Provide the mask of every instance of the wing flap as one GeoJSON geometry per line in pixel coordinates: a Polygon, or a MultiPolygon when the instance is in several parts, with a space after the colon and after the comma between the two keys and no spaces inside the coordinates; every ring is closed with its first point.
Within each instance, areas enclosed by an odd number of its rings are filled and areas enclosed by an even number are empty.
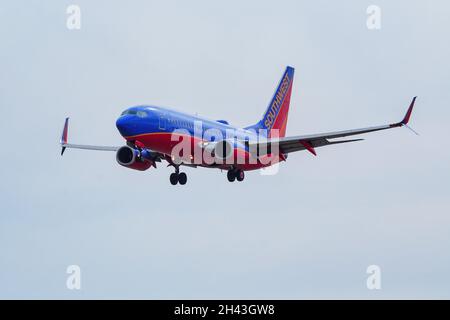
{"type": "Polygon", "coordinates": [[[62,144],[61,146],[64,148],[68,148],[81,149],[88,150],[107,151],[116,151],[121,147],[111,146],[101,146],[89,145],[69,144],[62,144]]]}
{"type": "MultiPolygon", "coordinates": [[[[314,148],[331,145],[335,144],[339,144],[353,142],[362,141],[365,139],[352,139],[346,140],[330,141],[326,139],[324,139],[319,141],[315,141],[311,144],[313,148],[314,148]]],[[[307,149],[304,145],[304,144],[299,141],[296,143],[292,143],[286,146],[284,146],[280,147],[280,151],[285,154],[289,153],[303,150],[307,150],[307,149]]]]}

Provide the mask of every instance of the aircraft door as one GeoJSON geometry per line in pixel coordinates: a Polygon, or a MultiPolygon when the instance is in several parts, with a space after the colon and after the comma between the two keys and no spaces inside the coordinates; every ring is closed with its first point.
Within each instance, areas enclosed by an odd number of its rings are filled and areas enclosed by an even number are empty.
{"type": "Polygon", "coordinates": [[[159,123],[159,129],[162,130],[166,130],[167,122],[167,115],[165,114],[160,114],[159,123]]]}

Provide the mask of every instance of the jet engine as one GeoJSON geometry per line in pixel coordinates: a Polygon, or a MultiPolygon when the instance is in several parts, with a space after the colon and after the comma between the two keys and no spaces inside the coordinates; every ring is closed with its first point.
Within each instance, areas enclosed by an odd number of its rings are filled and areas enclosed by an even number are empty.
{"type": "Polygon", "coordinates": [[[144,171],[155,165],[154,161],[152,158],[151,152],[145,149],[141,150],[127,146],[123,146],[117,150],[116,157],[117,162],[121,165],[128,168],[141,171],[144,171]]]}

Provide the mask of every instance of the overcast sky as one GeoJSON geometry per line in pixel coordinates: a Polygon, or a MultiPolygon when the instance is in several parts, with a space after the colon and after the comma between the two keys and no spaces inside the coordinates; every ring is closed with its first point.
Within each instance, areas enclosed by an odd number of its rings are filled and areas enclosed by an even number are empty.
{"type": "Polygon", "coordinates": [[[0,1],[0,133],[2,137],[0,195],[0,298],[450,298],[450,229],[449,180],[450,53],[449,30],[450,4],[446,1],[130,1],[48,1],[0,1]],[[62,159],[58,143],[65,116],[70,116],[69,141],[76,143],[123,145],[123,141],[114,124],[123,109],[138,104],[160,105],[227,121],[238,126],[253,124],[261,117],[287,64],[296,68],[287,133],[294,135],[378,125],[400,120],[414,94],[419,96],[410,124],[421,136],[404,128],[368,134],[364,142],[319,148],[317,158],[306,152],[291,154],[276,176],[250,172],[243,183],[228,183],[225,171],[187,168],[188,182],[185,187],[169,185],[171,169],[162,164],[143,173],[118,166],[114,153],[68,150],[62,159]],[[81,290],[66,289],[66,267],[75,264],[81,267],[81,290]],[[68,30],[66,9],[71,3],[81,7],[81,30],[68,30]],[[368,265],[379,265],[382,276],[382,290],[367,290],[368,265]],[[366,8],[373,3],[381,8],[381,30],[368,30],[366,8]]]}

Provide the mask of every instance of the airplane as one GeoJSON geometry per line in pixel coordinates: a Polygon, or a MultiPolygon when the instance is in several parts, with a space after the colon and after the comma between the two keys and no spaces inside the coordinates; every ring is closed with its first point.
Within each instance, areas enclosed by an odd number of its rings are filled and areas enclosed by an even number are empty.
{"type": "Polygon", "coordinates": [[[60,142],[62,156],[67,148],[107,151],[116,152],[116,161],[122,166],[136,170],[144,171],[152,167],[156,168],[156,163],[166,161],[174,170],[169,179],[172,185],[185,185],[187,181],[187,174],[179,171],[181,166],[215,168],[227,171],[228,182],[243,181],[245,177],[245,171],[261,169],[285,161],[290,153],[305,150],[316,156],[316,148],[326,146],[364,140],[360,139],[339,140],[340,138],[404,126],[412,130],[408,124],[417,97],[413,98],[403,118],[400,122],[377,126],[342,131],[285,137],[294,75],[294,68],[288,65],[263,116],[257,123],[243,128],[230,125],[226,120],[212,120],[199,116],[176,111],[168,108],[149,105],[134,106],[123,111],[116,122],[116,127],[125,141],[124,146],[100,146],[73,144],[68,142],[68,134],[69,118],[66,117],[60,142]],[[177,154],[173,151],[179,146],[181,140],[187,142],[184,149],[177,154]]]}

